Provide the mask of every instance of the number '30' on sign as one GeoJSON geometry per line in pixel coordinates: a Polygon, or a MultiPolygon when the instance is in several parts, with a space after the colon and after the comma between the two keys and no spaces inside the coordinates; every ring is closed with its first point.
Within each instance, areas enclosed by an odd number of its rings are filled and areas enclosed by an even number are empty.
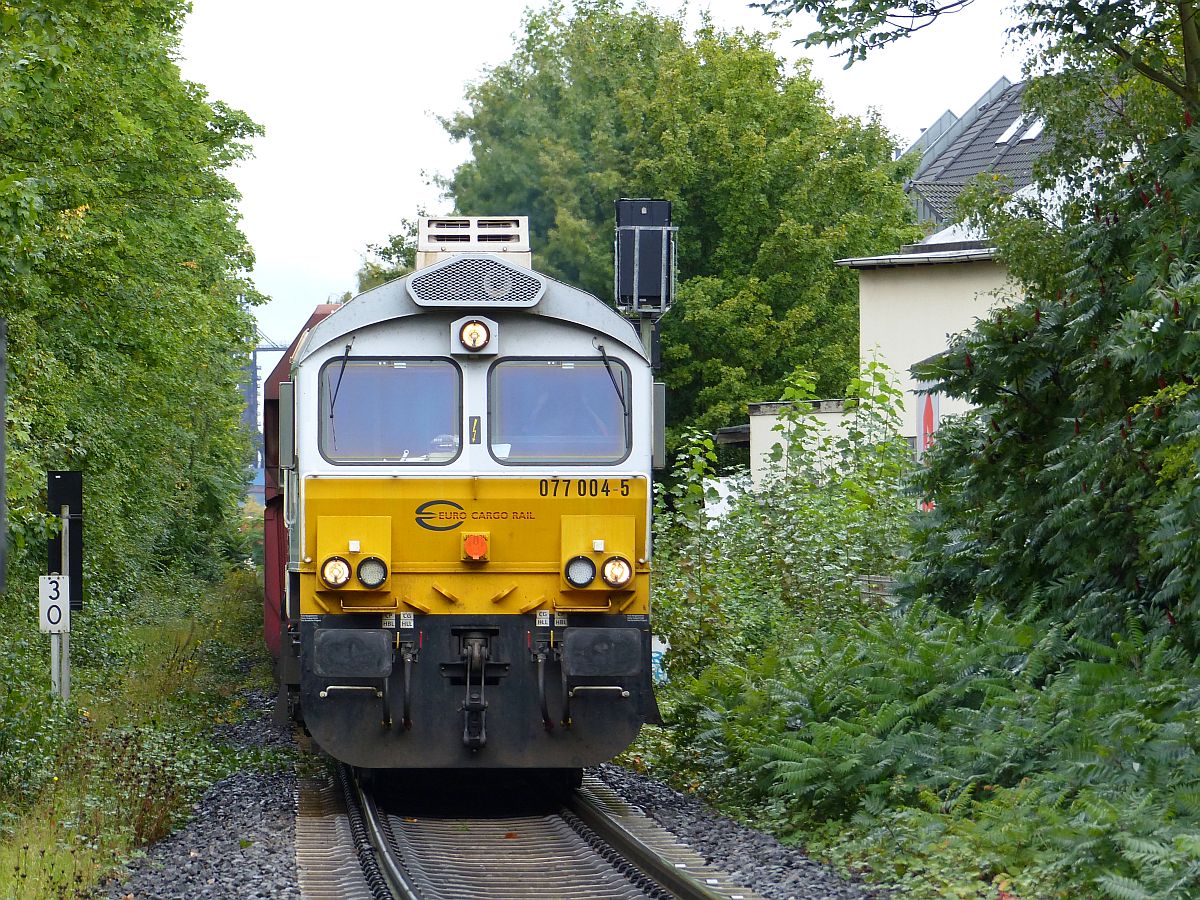
{"type": "Polygon", "coordinates": [[[70,631],[69,582],[69,577],[64,575],[49,575],[39,577],[39,627],[42,632],[53,633],[65,633],[70,631]]]}

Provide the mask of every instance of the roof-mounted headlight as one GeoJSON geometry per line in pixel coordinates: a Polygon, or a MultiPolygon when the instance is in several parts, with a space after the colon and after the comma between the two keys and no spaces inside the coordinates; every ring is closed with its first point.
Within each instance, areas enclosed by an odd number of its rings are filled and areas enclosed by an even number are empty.
{"type": "Polygon", "coordinates": [[[472,319],[463,323],[459,330],[459,341],[465,349],[471,352],[478,352],[486,348],[491,340],[491,330],[485,322],[477,319],[472,319]]]}

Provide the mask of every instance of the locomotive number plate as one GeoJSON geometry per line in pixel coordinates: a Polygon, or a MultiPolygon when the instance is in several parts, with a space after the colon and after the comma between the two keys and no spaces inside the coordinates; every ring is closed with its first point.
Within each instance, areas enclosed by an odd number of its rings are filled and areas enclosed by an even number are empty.
{"type": "Polygon", "coordinates": [[[539,496],[544,497],[560,498],[579,497],[628,497],[630,493],[630,479],[578,478],[552,477],[539,480],[539,496]]]}

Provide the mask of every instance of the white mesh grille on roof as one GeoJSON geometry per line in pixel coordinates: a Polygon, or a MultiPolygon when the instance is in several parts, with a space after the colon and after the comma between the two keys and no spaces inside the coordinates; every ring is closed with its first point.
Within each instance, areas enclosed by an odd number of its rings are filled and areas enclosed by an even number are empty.
{"type": "Polygon", "coordinates": [[[419,306],[471,306],[478,305],[528,307],[537,303],[545,289],[545,281],[535,275],[494,259],[471,257],[459,257],[422,271],[411,277],[408,283],[409,292],[419,306]]]}

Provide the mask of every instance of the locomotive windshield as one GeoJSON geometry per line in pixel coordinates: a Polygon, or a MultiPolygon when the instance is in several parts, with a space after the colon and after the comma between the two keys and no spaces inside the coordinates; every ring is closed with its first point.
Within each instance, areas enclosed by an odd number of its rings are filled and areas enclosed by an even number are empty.
{"type": "Polygon", "coordinates": [[[623,461],[629,453],[628,418],[629,372],[623,364],[611,359],[518,359],[501,361],[493,367],[490,380],[490,448],[500,462],[512,464],[556,462],[571,463],[613,463],[623,461]]]}
{"type": "Polygon", "coordinates": [[[461,440],[461,372],[455,364],[446,360],[418,359],[338,358],[324,364],[320,381],[320,451],[329,461],[341,463],[448,463],[458,456],[461,440]]]}

